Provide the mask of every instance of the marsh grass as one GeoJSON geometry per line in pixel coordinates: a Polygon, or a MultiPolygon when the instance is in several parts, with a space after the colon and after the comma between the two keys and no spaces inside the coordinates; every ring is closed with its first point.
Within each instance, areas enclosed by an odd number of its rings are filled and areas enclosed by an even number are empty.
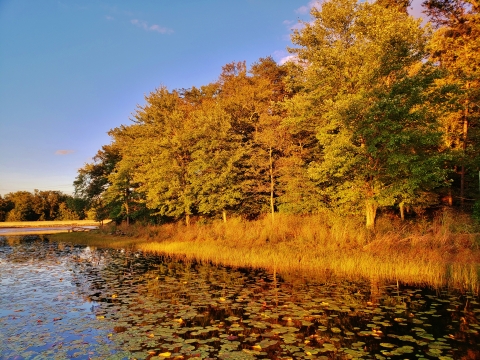
{"type": "Polygon", "coordinates": [[[388,281],[397,281],[407,284],[419,284],[438,286],[448,284],[478,292],[480,275],[479,227],[465,215],[446,211],[437,214],[433,219],[408,222],[386,216],[379,218],[375,232],[364,230],[363,219],[342,217],[329,213],[305,216],[278,214],[273,225],[269,217],[252,222],[233,217],[226,224],[221,221],[214,221],[207,223],[198,222],[188,227],[178,223],[155,226],[107,226],[97,234],[57,234],[55,238],[82,238],[88,243],[92,242],[98,245],[117,247],[127,244],[143,251],[157,253],[189,260],[234,266],[267,268],[272,271],[298,273],[327,278],[341,277],[374,279],[378,278],[388,281]],[[124,235],[112,236],[119,233],[124,235]]]}
{"type": "Polygon", "coordinates": [[[83,245],[100,248],[111,248],[116,249],[135,248],[142,242],[137,239],[129,237],[120,237],[106,234],[96,231],[89,232],[75,232],[65,233],[67,232],[53,234],[49,235],[48,238],[59,242],[63,242],[72,243],[76,245],[83,245]]]}

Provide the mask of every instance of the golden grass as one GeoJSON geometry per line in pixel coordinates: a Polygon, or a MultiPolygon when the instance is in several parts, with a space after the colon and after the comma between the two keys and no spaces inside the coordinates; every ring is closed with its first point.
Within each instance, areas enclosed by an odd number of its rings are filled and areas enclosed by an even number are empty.
{"type": "Polygon", "coordinates": [[[134,248],[142,242],[140,240],[129,237],[121,238],[117,236],[109,235],[91,231],[93,232],[82,232],[58,233],[48,236],[48,238],[55,241],[62,242],[73,243],[77,245],[87,245],[92,247],[121,249],[128,248],[134,248]]]}
{"type": "MultiPolygon", "coordinates": [[[[39,227],[46,227],[69,226],[97,226],[101,223],[93,220],[68,220],[60,221],[54,220],[56,221],[30,221],[8,222],[0,222],[0,228],[11,228],[32,227],[36,228],[39,227]]],[[[110,220],[105,220],[104,225],[112,221],[110,220]]]]}
{"type": "Polygon", "coordinates": [[[443,211],[432,221],[421,221],[406,223],[386,217],[379,219],[375,233],[365,231],[362,219],[339,217],[329,213],[302,217],[278,214],[273,226],[269,218],[250,222],[239,218],[231,218],[227,224],[217,220],[207,224],[197,223],[188,227],[178,223],[159,226],[135,226],[114,228],[103,231],[105,235],[75,234],[54,235],[59,239],[63,236],[87,239],[92,236],[99,242],[103,238],[104,245],[126,243],[144,251],[176,256],[189,260],[244,267],[264,268],[285,273],[301,273],[313,276],[382,279],[388,281],[399,281],[409,284],[422,284],[434,286],[449,284],[479,292],[480,258],[478,226],[463,215],[443,211]],[[123,233],[123,236],[111,236],[109,232],[123,233]]]}

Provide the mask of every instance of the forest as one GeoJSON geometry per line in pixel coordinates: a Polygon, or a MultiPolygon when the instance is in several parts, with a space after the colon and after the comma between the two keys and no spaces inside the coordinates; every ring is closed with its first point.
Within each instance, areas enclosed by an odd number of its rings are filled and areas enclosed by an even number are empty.
{"type": "MultiPolygon", "coordinates": [[[[0,196],[0,221],[16,222],[21,221],[41,221],[64,220],[77,220],[84,219],[89,216],[87,208],[87,202],[83,199],[65,194],[59,191],[46,191],[34,190],[33,193],[26,191],[19,191],[6,194],[4,197],[0,196]]],[[[90,216],[92,217],[96,216],[94,212],[90,216]]]]}
{"type": "Polygon", "coordinates": [[[429,23],[408,15],[409,0],[378,0],[374,2],[359,2],[355,0],[326,1],[311,10],[311,20],[292,33],[291,60],[281,65],[268,56],[249,66],[243,61],[226,64],[215,82],[198,87],[170,90],[162,86],[150,93],[134,112],[129,125],[121,125],[109,131],[112,141],[101,148],[93,160],[80,169],[74,183],[76,196],[84,201],[87,210],[99,219],[110,218],[125,222],[138,221],[155,224],[164,222],[221,219],[226,222],[232,216],[250,219],[286,213],[302,215],[328,212],[342,216],[362,216],[366,227],[372,229],[380,213],[404,219],[419,216],[443,207],[455,207],[480,219],[480,138],[480,3],[475,0],[427,0],[422,4],[429,23]]]}

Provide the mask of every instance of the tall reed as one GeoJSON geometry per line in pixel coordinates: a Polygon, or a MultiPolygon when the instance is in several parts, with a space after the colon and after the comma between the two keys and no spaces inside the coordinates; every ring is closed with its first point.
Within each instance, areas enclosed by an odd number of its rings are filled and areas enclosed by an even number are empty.
{"type": "Polygon", "coordinates": [[[181,257],[186,259],[235,266],[265,268],[282,272],[298,272],[326,277],[345,276],[352,278],[379,278],[389,281],[398,281],[410,284],[427,284],[433,286],[448,284],[478,291],[480,275],[479,227],[463,215],[447,211],[437,214],[433,219],[402,223],[399,219],[384,216],[379,219],[374,234],[365,230],[362,219],[354,217],[343,217],[327,212],[306,216],[276,214],[275,224],[268,217],[254,221],[247,221],[241,218],[232,218],[226,223],[219,220],[206,223],[198,221],[188,227],[180,223],[175,223],[158,226],[147,226],[135,225],[128,227],[123,226],[106,228],[104,233],[121,234],[126,238],[135,239],[136,247],[140,250],[181,257]]]}

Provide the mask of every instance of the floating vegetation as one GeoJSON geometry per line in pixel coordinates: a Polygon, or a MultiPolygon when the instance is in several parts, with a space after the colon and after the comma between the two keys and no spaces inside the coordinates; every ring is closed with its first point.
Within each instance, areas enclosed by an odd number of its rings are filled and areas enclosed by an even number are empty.
{"type": "Polygon", "coordinates": [[[357,282],[330,278],[328,282],[299,277],[289,278],[259,270],[236,269],[189,262],[182,262],[141,252],[73,246],[44,240],[32,241],[4,242],[0,247],[0,353],[7,359],[106,359],[381,359],[430,358],[441,359],[480,358],[480,303],[473,294],[452,289],[417,288],[385,283],[376,280],[357,282]]]}

